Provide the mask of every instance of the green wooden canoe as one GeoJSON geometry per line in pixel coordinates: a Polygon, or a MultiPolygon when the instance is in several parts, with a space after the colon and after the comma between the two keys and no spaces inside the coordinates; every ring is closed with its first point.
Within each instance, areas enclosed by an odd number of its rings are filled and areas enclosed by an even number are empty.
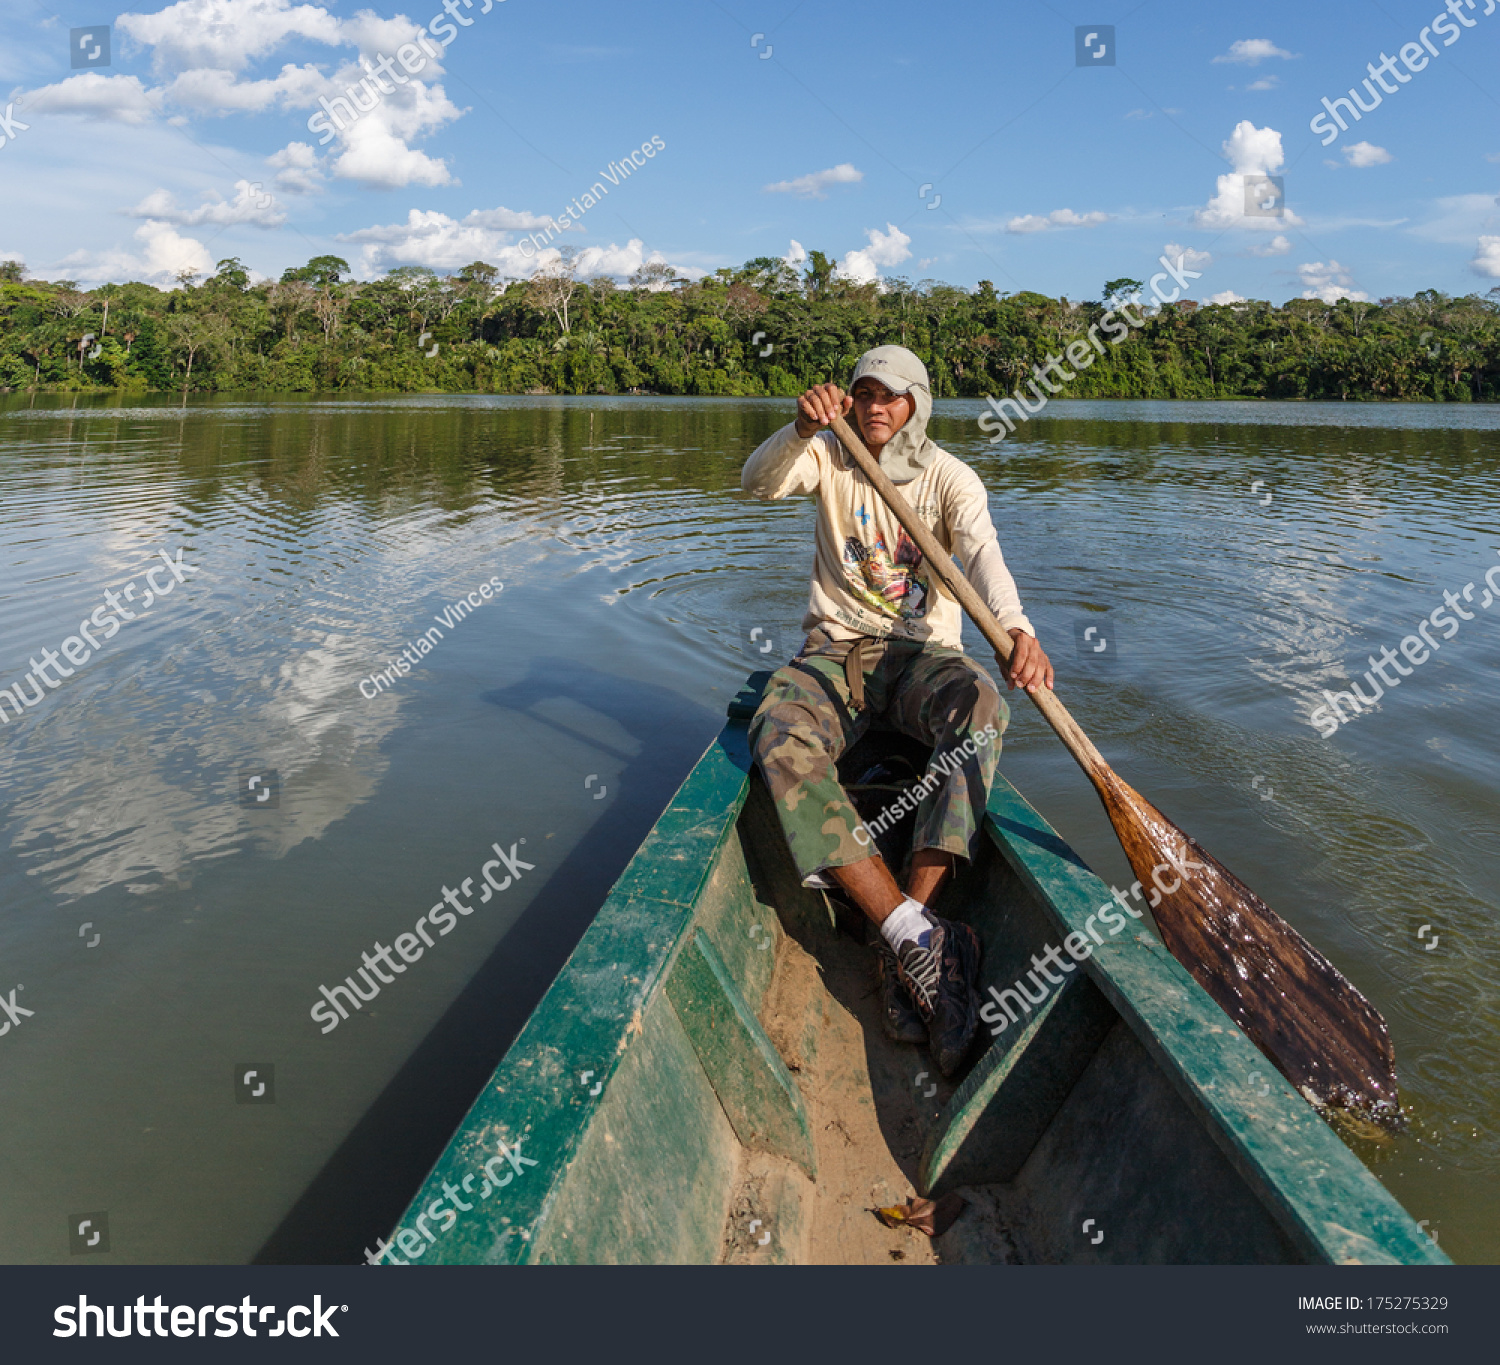
{"type": "MultiPolygon", "coordinates": [[[[734,1263],[781,1262],[1446,1263],[1447,1258],[1139,921],[1102,946],[997,1036],[983,1025],[966,1074],[944,1083],[923,1048],[888,1042],[879,1028],[872,950],[821,893],[800,887],[747,746],[747,723],[767,674],[759,674],[736,699],[727,725],[682,785],[464,1120],[391,1238],[384,1263],[734,1263]],[[900,1204],[913,1193],[964,1198],[960,1217],[937,1238],[877,1221],[873,1208],[900,1204]]],[[[1003,777],[992,790],[980,853],[944,893],[942,913],[971,922],[984,943],[981,989],[1008,987],[1110,901],[1110,891],[1003,777]]],[[[873,735],[840,766],[847,779],[883,742],[873,735]]]]}

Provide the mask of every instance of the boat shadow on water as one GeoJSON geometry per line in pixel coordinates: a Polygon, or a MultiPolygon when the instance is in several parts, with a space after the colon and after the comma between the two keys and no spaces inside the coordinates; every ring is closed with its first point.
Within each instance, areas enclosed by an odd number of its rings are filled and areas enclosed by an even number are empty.
{"type": "MultiPolygon", "coordinates": [[[[614,763],[612,781],[632,800],[600,807],[610,818],[595,821],[557,869],[540,883],[533,899],[308,1186],[254,1258],[254,1264],[346,1264],[364,1260],[364,1250],[395,1220],[556,975],[676,786],[701,754],[704,741],[721,721],[670,689],[604,673],[569,659],[538,659],[520,681],[480,694],[503,717],[524,717],[599,752],[601,767],[614,763]],[[628,735],[628,743],[606,743],[557,718],[559,701],[567,703],[568,718],[603,717],[612,736],[628,735]]],[[[492,812],[482,812],[479,824],[488,829],[492,812]]]]}

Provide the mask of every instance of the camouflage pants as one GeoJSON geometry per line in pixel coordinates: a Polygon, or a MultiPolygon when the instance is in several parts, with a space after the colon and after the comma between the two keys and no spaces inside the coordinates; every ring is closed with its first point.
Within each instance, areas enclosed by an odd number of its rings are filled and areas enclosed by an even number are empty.
{"type": "Polygon", "coordinates": [[[863,860],[875,852],[871,836],[838,779],[835,763],[877,718],[933,748],[932,763],[923,779],[906,795],[917,811],[912,852],[933,847],[966,858],[982,820],[1009,711],[988,673],[959,651],[902,640],[868,641],[864,647],[863,706],[852,705],[846,661],[854,642],[832,642],[815,630],[798,656],[772,675],[750,727],[751,746],[773,799],[800,877],[863,860]]]}

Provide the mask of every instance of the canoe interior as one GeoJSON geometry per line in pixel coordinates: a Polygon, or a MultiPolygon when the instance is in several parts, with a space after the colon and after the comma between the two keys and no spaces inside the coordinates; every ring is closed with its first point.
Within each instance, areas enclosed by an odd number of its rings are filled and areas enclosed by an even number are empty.
{"type": "MultiPolygon", "coordinates": [[[[421,1263],[1098,1263],[1445,1263],[1435,1245],[1148,931],[1134,920],[995,1039],[983,1024],[964,1075],[944,1083],[924,1048],[890,1043],[879,1029],[874,958],[865,926],[798,882],[764,786],[751,769],[745,727],[766,675],[756,675],[731,708],[731,718],[645,841],[391,1236],[394,1258],[421,1263]],[[882,1226],[870,1209],[953,1191],[968,1205],[950,1229],[937,1237],[882,1226]]],[[[1002,777],[995,782],[978,854],[945,891],[940,911],[973,924],[985,945],[980,987],[1007,988],[1111,898],[1109,890],[1002,777]]],[[[872,736],[840,766],[849,782],[901,754],[919,770],[926,756],[897,737],[872,736]]]]}

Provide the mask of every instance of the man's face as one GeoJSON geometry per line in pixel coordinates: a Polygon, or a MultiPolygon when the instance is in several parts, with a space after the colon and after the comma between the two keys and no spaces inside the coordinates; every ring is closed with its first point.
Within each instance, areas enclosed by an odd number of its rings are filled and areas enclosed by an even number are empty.
{"type": "Polygon", "coordinates": [[[870,443],[884,446],[914,413],[915,404],[909,395],[896,395],[877,381],[867,377],[856,382],[851,394],[861,430],[870,443]]]}

